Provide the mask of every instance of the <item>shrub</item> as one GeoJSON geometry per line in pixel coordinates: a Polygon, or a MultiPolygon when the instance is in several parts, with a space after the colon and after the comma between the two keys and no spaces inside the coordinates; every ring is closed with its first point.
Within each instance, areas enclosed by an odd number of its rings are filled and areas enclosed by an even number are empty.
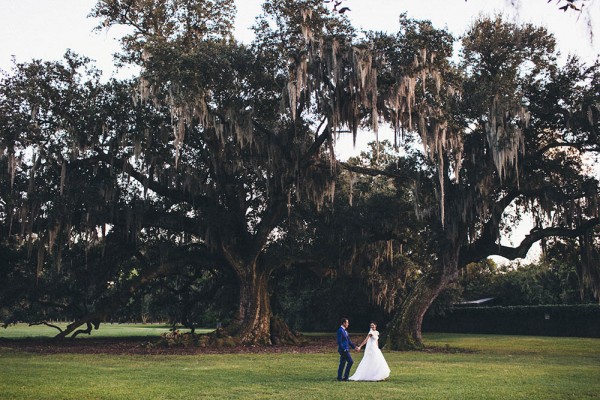
{"type": "Polygon", "coordinates": [[[423,324],[423,330],[428,331],[464,333],[505,334],[556,336],[600,337],[600,305],[591,305],[552,305],[530,306],[488,307],[467,307],[455,308],[444,315],[426,315],[423,324]]]}

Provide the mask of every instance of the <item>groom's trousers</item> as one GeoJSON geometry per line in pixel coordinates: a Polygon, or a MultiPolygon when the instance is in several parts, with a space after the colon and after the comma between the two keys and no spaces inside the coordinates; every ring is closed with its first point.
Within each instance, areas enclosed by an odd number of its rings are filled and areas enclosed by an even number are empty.
{"type": "Polygon", "coordinates": [[[345,350],[340,352],[340,360],[337,379],[340,380],[344,379],[348,379],[350,372],[350,370],[353,364],[353,360],[349,350],[345,350]],[[343,371],[345,366],[345,372],[343,371]]]}

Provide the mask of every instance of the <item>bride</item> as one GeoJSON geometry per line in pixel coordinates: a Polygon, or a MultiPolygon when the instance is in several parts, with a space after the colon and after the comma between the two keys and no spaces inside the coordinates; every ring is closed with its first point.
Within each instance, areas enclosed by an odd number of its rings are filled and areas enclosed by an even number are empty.
{"type": "Polygon", "coordinates": [[[354,374],[348,379],[352,381],[378,381],[383,380],[389,377],[390,370],[386,361],[379,347],[378,342],[379,334],[376,323],[372,322],[370,325],[370,330],[367,336],[357,348],[359,351],[366,342],[366,347],[364,355],[354,374]]]}

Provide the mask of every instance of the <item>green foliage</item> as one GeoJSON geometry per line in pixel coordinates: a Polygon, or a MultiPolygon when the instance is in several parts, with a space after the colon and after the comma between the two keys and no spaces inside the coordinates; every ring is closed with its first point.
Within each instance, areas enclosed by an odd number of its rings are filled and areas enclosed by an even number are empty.
{"type": "Polygon", "coordinates": [[[344,276],[335,278],[319,276],[313,271],[303,271],[299,269],[293,273],[289,271],[281,271],[274,276],[272,303],[274,314],[282,316],[290,328],[298,331],[321,332],[333,331],[339,327],[339,320],[342,316],[346,316],[350,319],[353,331],[368,330],[370,321],[377,321],[382,328],[390,317],[382,308],[376,304],[371,297],[371,290],[366,282],[357,282],[355,278],[344,276]]]}
{"type": "Polygon", "coordinates": [[[494,283],[497,289],[491,293],[497,300],[494,304],[501,305],[531,305],[560,304],[561,300],[560,295],[562,290],[560,286],[559,275],[545,266],[532,264],[532,265],[518,267],[515,269],[497,275],[494,283]]]}
{"type": "MultiPolygon", "coordinates": [[[[585,290],[585,286],[579,277],[578,266],[580,262],[577,256],[579,251],[575,243],[571,241],[570,245],[554,245],[539,262],[524,265],[518,264],[507,264],[499,267],[491,260],[470,264],[462,270],[456,288],[460,296],[460,300],[474,300],[491,297],[495,299],[488,304],[507,306],[558,304],[583,304],[596,302],[591,293],[585,290]]],[[[445,307],[451,307],[452,303],[446,303],[445,307]]]]}
{"type": "Polygon", "coordinates": [[[412,212],[411,192],[405,184],[396,184],[393,177],[410,172],[407,160],[398,160],[390,142],[370,143],[371,150],[347,162],[351,169],[340,174],[336,182],[336,192],[331,204],[326,204],[320,210],[305,202],[297,205],[282,228],[286,233],[280,251],[289,255],[292,268],[275,274],[274,310],[297,329],[323,330],[336,326],[341,314],[346,315],[354,321],[367,324],[370,318],[378,320],[383,328],[399,298],[403,298],[420,273],[427,269],[431,243],[427,234],[427,226],[417,221],[412,212]],[[352,168],[375,168],[389,172],[391,176],[369,175],[352,172],[352,168]],[[325,316],[324,321],[316,321],[311,316],[316,314],[325,316]]]}
{"type": "Polygon", "coordinates": [[[477,263],[471,263],[461,270],[458,284],[462,289],[462,298],[465,300],[474,300],[492,296],[497,298],[496,293],[492,288],[495,280],[501,272],[501,271],[495,262],[490,259],[487,259],[477,263]]]}
{"type": "Polygon", "coordinates": [[[199,43],[208,40],[231,39],[236,10],[233,0],[206,0],[201,2],[186,0],[171,0],[158,2],[153,0],[99,0],[90,15],[102,21],[97,30],[117,25],[128,26],[131,31],[121,39],[125,53],[122,59],[131,62],[139,63],[150,53],[171,47],[178,48],[188,51],[199,43]]]}

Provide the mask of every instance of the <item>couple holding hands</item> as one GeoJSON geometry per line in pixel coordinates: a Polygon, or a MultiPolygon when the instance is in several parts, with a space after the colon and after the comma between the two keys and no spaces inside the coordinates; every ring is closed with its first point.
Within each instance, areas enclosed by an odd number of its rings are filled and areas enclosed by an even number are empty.
{"type": "Polygon", "coordinates": [[[338,353],[340,354],[340,360],[337,377],[337,381],[378,381],[386,379],[390,375],[390,370],[386,361],[378,345],[379,334],[376,323],[371,322],[369,333],[359,346],[354,345],[351,341],[348,335],[347,330],[349,323],[348,318],[342,318],[340,327],[337,332],[338,353]],[[349,376],[353,361],[350,352],[350,348],[360,351],[364,344],[366,344],[364,355],[354,374],[349,376]]]}

